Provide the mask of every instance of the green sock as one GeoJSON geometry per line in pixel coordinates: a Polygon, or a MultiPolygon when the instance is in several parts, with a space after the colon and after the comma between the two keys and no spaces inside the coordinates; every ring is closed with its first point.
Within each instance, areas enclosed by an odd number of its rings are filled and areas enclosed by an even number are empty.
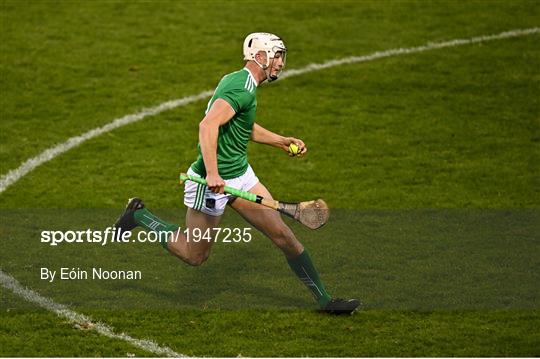
{"type": "Polygon", "coordinates": [[[311,291],[321,308],[325,307],[331,299],[331,297],[327,292],[323,283],[319,277],[318,273],[314,266],[309,254],[307,250],[305,250],[297,257],[292,259],[288,259],[288,263],[291,268],[299,278],[307,287],[311,291]]]}
{"type": "Polygon", "coordinates": [[[179,226],[169,223],[152,214],[148,209],[145,208],[134,211],[134,218],[136,223],[146,229],[146,230],[158,233],[158,236],[160,243],[167,250],[167,241],[166,236],[159,235],[162,232],[169,232],[178,230],[179,226]]]}

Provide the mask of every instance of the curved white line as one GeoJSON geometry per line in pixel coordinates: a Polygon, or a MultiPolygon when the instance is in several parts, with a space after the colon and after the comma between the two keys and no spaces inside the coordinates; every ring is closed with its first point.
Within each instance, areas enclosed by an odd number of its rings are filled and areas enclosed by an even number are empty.
{"type": "Polygon", "coordinates": [[[90,317],[76,312],[61,304],[57,303],[50,299],[42,296],[36,292],[23,286],[14,278],[0,269],[0,282],[3,287],[12,291],[26,300],[52,312],[56,313],[60,317],[66,318],[70,323],[96,331],[100,334],[113,339],[117,339],[125,341],[139,348],[157,355],[164,355],[170,357],[187,357],[184,355],[176,352],[165,346],[161,346],[150,340],[134,338],[124,333],[115,333],[113,329],[109,326],[100,322],[95,322],[90,317]]]}
{"type": "Polygon", "coordinates": [[[212,95],[213,91],[205,91],[195,95],[186,97],[179,99],[166,102],[151,108],[146,108],[137,113],[124,116],[113,121],[101,127],[93,129],[81,135],[69,138],[68,140],[44,151],[38,155],[29,159],[23,163],[16,169],[10,171],[0,179],[0,194],[9,187],[37,167],[49,161],[88,140],[120,127],[142,120],[146,117],[151,116],[204,99],[212,95]]]}
{"type": "MultiPolygon", "coordinates": [[[[88,140],[125,125],[139,121],[147,117],[210,97],[214,91],[208,90],[195,95],[163,103],[155,107],[144,109],[137,113],[128,115],[114,120],[106,125],[91,130],[79,136],[73,137],[44,151],[38,155],[27,160],[17,168],[0,177],[0,194],[34,169],[88,140]]],[[[431,50],[477,43],[534,34],[540,32],[540,28],[534,28],[513,30],[491,35],[475,37],[467,39],[457,39],[444,42],[432,43],[417,47],[392,49],[363,56],[356,56],[333,60],[318,64],[310,64],[302,68],[290,70],[283,73],[282,78],[287,78],[342,65],[371,61],[376,59],[407,54],[423,52],[431,50]]]]}

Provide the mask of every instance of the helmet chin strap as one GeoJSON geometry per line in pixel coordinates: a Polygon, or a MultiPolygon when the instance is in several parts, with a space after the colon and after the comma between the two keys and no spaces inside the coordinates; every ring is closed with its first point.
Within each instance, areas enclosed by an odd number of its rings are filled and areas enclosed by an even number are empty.
{"type": "Polygon", "coordinates": [[[261,69],[265,72],[266,78],[269,81],[267,82],[271,82],[277,80],[278,77],[276,76],[271,76],[271,71],[272,67],[268,66],[270,65],[270,59],[268,55],[267,58],[266,65],[264,65],[258,62],[256,58],[254,60],[261,69]]]}
{"type": "MultiPolygon", "coordinates": [[[[278,76],[272,76],[271,73],[273,66],[269,66],[267,73],[266,71],[265,71],[267,78],[267,79],[269,83],[278,79],[278,76]]],[[[273,65],[274,58],[273,60],[272,58],[272,65],[273,65]]]]}

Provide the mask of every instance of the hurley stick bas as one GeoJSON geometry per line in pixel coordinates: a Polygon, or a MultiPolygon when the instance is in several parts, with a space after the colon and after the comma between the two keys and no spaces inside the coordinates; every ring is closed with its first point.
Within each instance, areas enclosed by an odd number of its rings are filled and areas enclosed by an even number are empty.
{"type": "MultiPolygon", "coordinates": [[[[327,223],[329,216],[329,208],[325,202],[321,199],[296,203],[290,203],[282,202],[271,199],[267,199],[255,194],[226,186],[225,185],[224,191],[229,194],[253,202],[260,204],[278,211],[294,219],[312,229],[318,229],[327,223]]],[[[187,179],[200,184],[207,185],[206,180],[201,177],[180,173],[180,183],[183,184],[187,179]]]]}

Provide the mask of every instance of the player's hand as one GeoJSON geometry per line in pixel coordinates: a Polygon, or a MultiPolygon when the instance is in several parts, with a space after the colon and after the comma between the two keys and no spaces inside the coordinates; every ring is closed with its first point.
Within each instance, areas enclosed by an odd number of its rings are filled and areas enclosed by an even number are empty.
{"type": "Polygon", "coordinates": [[[215,193],[219,193],[223,194],[224,192],[225,181],[218,175],[220,174],[216,174],[214,175],[207,175],[206,179],[207,183],[207,185],[211,191],[215,193]]]}
{"type": "Polygon", "coordinates": [[[307,147],[303,141],[299,139],[292,137],[286,137],[285,139],[285,143],[283,149],[291,156],[302,156],[306,154],[307,152],[307,147]],[[294,144],[298,146],[299,150],[298,154],[294,155],[290,153],[289,148],[290,144],[294,144]]]}

